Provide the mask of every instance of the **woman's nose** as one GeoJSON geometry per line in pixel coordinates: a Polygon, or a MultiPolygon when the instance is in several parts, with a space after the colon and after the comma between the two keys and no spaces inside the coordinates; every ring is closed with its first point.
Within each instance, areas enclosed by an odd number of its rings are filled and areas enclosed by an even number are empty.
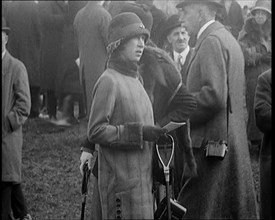
{"type": "Polygon", "coordinates": [[[144,37],[142,36],[138,38],[138,46],[144,47],[145,43],[144,37]]]}

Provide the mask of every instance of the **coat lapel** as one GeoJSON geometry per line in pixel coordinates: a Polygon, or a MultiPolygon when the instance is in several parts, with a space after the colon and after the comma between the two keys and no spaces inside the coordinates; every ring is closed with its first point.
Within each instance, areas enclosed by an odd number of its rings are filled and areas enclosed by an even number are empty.
{"type": "Polygon", "coordinates": [[[209,34],[218,29],[223,28],[225,27],[219,22],[215,21],[215,22],[211,24],[204,30],[199,38],[196,43],[192,53],[191,54],[190,60],[186,69],[187,73],[189,72],[190,67],[192,63],[193,62],[198,50],[201,45],[203,41],[209,34]]]}

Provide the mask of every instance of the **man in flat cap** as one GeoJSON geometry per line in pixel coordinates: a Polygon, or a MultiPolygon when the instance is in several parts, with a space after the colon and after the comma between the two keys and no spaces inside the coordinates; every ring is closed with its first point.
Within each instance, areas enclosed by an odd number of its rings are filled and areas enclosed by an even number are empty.
{"type": "Polygon", "coordinates": [[[216,11],[221,7],[218,0],[184,0],[177,5],[184,26],[195,43],[194,52],[187,67],[187,88],[197,99],[197,108],[190,117],[192,145],[198,168],[198,177],[185,179],[178,200],[188,210],[184,218],[191,219],[256,219],[258,216],[256,212],[256,204],[253,179],[249,154],[245,124],[244,97],[244,58],[239,44],[224,26],[215,20],[216,11]]]}
{"type": "Polygon", "coordinates": [[[10,55],[10,54],[6,49],[6,45],[8,41],[8,35],[10,31],[10,28],[6,26],[6,21],[4,17],[2,17],[2,121],[2,168],[1,191],[1,219],[4,220],[13,219],[12,216],[16,219],[23,220],[30,220],[32,219],[28,212],[21,186],[22,152],[22,145],[23,141],[22,126],[29,116],[31,107],[31,101],[28,75],[25,67],[22,62],[10,55]]]}

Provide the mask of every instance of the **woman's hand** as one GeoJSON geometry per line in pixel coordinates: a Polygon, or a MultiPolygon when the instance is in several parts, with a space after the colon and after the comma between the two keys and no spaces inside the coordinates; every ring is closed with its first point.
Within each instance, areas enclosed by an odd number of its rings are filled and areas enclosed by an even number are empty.
{"type": "Polygon", "coordinates": [[[91,169],[91,161],[93,157],[93,155],[91,153],[83,151],[80,158],[81,163],[80,166],[80,172],[83,177],[83,167],[86,161],[88,161],[88,168],[91,169]]]}

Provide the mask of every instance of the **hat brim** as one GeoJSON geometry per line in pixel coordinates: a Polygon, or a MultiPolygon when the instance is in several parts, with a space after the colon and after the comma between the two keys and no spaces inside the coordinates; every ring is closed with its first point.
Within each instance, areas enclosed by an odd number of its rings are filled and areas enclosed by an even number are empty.
{"type": "Polygon", "coordinates": [[[109,53],[111,53],[117,49],[118,47],[132,38],[136,37],[137,36],[144,35],[145,37],[145,43],[146,43],[150,36],[150,31],[144,28],[140,28],[140,24],[134,24],[136,25],[132,25],[126,29],[125,27],[124,30],[120,30],[123,32],[123,31],[127,31],[129,33],[126,37],[119,39],[118,40],[114,42],[110,42],[107,47],[108,54],[109,53]]]}
{"type": "Polygon", "coordinates": [[[214,2],[210,2],[194,1],[188,1],[184,2],[181,2],[176,5],[176,9],[177,7],[178,9],[186,7],[187,5],[194,4],[198,4],[202,3],[207,4],[211,4],[217,7],[218,9],[223,7],[220,3],[214,2]]]}
{"type": "Polygon", "coordinates": [[[6,27],[2,27],[2,31],[6,32],[6,34],[9,34],[10,30],[10,28],[6,27]]]}
{"type": "Polygon", "coordinates": [[[267,12],[271,15],[272,14],[270,10],[266,8],[258,6],[256,7],[251,10],[251,14],[253,14],[254,16],[255,11],[261,9],[259,10],[263,10],[267,12]]]}

